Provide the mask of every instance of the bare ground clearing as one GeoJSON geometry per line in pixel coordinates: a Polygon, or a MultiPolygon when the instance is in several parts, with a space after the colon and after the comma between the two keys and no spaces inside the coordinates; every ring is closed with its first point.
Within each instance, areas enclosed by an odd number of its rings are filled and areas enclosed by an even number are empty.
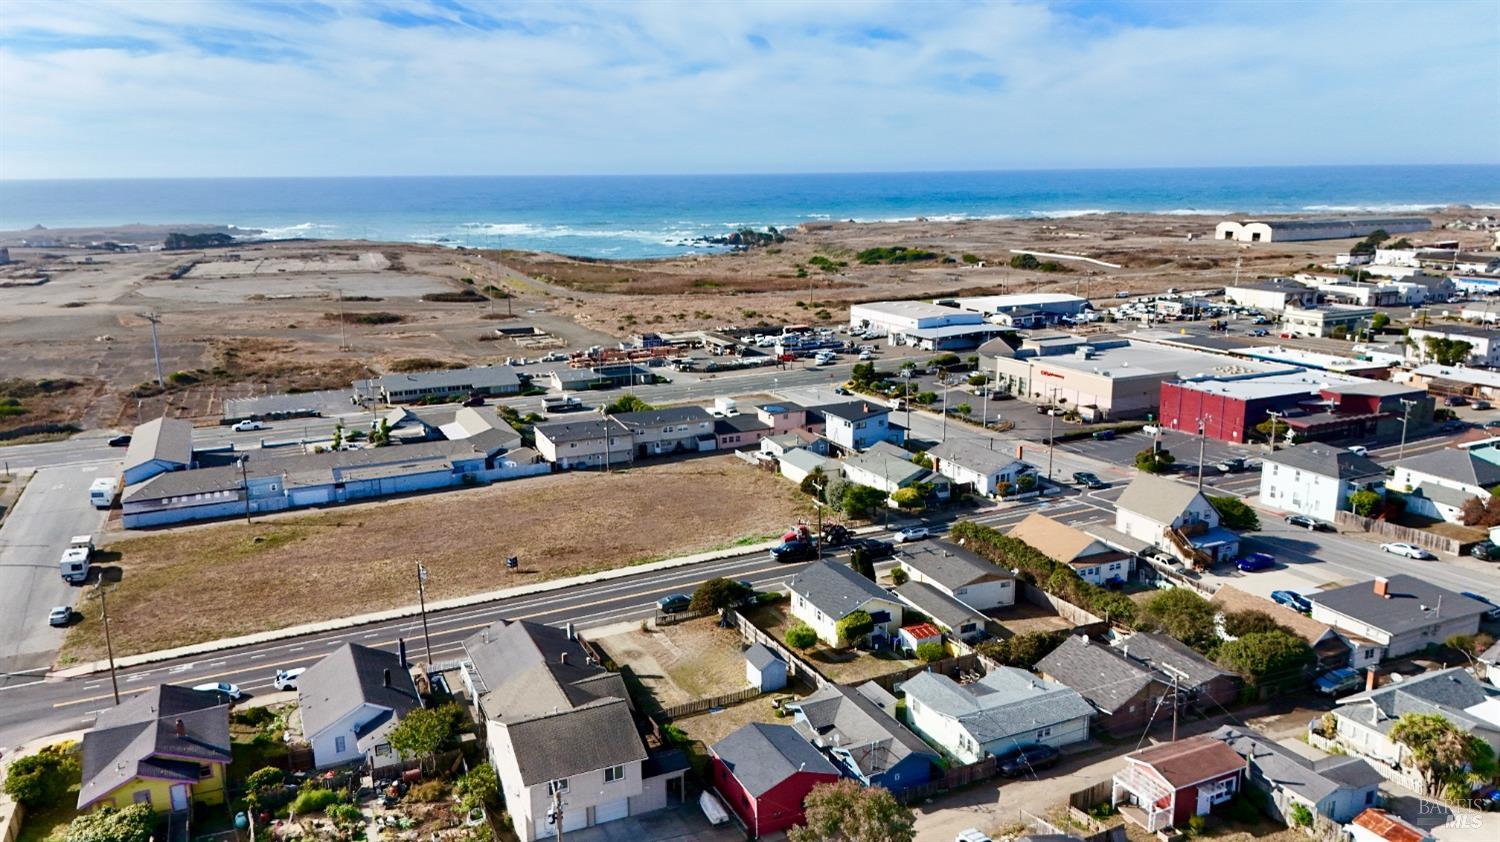
{"type": "Polygon", "coordinates": [[[749,686],[746,680],[742,638],[737,630],[718,628],[716,615],[645,631],[637,628],[595,640],[617,664],[628,667],[661,708],[742,690],[749,686]]]}
{"type": "MultiPolygon", "coordinates": [[[[308,514],[284,514],[249,525],[236,522],[184,528],[112,542],[105,551],[119,554],[123,578],[109,598],[116,654],[136,653],[412,604],[413,564],[420,558],[429,568],[428,600],[437,600],[714,549],[772,536],[806,512],[794,487],[769,474],[748,470],[732,456],[719,456],[607,473],[567,473],[308,514]],[[503,559],[519,555],[521,571],[507,574],[503,559]]],[[[66,661],[101,657],[103,642],[95,600],[83,600],[79,606],[86,619],[71,631],[62,652],[66,661]]]]}

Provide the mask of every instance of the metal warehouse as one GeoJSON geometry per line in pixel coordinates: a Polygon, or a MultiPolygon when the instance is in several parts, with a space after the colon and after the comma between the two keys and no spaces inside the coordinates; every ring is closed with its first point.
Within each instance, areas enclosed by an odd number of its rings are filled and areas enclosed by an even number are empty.
{"type": "Polygon", "coordinates": [[[1215,226],[1215,239],[1245,242],[1280,242],[1364,238],[1380,229],[1392,235],[1403,233],[1430,230],[1432,221],[1423,217],[1357,218],[1327,218],[1224,221],[1215,226]]]}

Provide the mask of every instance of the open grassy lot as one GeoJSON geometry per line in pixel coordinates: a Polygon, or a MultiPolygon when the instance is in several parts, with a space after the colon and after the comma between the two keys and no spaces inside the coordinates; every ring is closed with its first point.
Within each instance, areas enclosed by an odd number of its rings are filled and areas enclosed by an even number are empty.
{"type": "MultiPolygon", "coordinates": [[[[615,472],[559,474],[393,501],[340,508],[321,513],[277,515],[249,525],[236,522],[184,528],[115,541],[106,550],[118,556],[123,578],[108,597],[116,656],[413,604],[416,560],[428,567],[427,599],[432,601],[769,539],[805,512],[796,487],[770,474],[751,470],[727,454],[615,472]],[[519,555],[520,570],[507,573],[503,560],[519,555]]],[[[83,600],[79,606],[85,617],[67,636],[63,661],[103,657],[103,641],[96,600],[83,600]]]]}
{"type": "Polygon", "coordinates": [[[639,628],[595,640],[617,664],[628,667],[655,701],[658,709],[738,691],[749,686],[746,680],[742,638],[736,630],[719,628],[716,615],[645,631],[639,628]]]}
{"type": "MultiPolygon", "coordinates": [[[[827,678],[838,684],[857,684],[891,672],[895,672],[917,665],[918,660],[901,658],[885,652],[870,652],[852,648],[840,649],[829,647],[820,641],[811,648],[800,652],[801,656],[827,678]]],[[[798,622],[790,613],[788,602],[782,601],[753,608],[745,615],[758,627],[779,640],[783,640],[787,630],[798,622]]]]}

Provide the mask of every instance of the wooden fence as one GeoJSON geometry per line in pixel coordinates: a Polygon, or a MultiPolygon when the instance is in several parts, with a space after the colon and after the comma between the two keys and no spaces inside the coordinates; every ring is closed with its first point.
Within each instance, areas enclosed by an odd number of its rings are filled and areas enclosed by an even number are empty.
{"type": "Polygon", "coordinates": [[[1022,599],[1034,605],[1052,610],[1062,618],[1077,627],[1105,623],[1104,619],[1079,606],[1051,594],[1031,584],[1017,578],[1016,583],[1022,599]]]}
{"type": "Polygon", "coordinates": [[[654,620],[654,625],[658,627],[667,626],[716,614],[717,609],[707,609],[705,610],[690,610],[672,613],[657,611],[654,620]]]}
{"type": "Polygon", "coordinates": [[[702,712],[717,707],[733,704],[755,698],[761,695],[760,689],[756,687],[749,687],[741,690],[703,699],[696,700],[664,708],[657,714],[663,718],[669,720],[702,712]]]}
{"type": "Polygon", "coordinates": [[[927,663],[915,665],[899,671],[876,676],[872,680],[886,690],[894,694],[896,685],[904,682],[921,673],[929,671],[946,675],[957,681],[963,672],[985,672],[979,655],[973,651],[927,663]]]}
{"type": "Polygon", "coordinates": [[[1070,793],[1068,801],[1071,808],[1086,811],[1108,801],[1112,794],[1113,784],[1112,780],[1105,780],[1084,789],[1070,793]]]}
{"type": "Polygon", "coordinates": [[[997,773],[997,759],[991,755],[971,764],[950,768],[939,778],[928,783],[893,793],[898,800],[904,803],[912,803],[954,789],[991,778],[997,773]]]}
{"type": "Polygon", "coordinates": [[[730,610],[730,616],[745,640],[751,643],[759,643],[765,646],[788,664],[788,679],[799,678],[812,685],[814,689],[820,689],[832,683],[810,664],[794,653],[775,638],[758,628],[747,618],[737,611],[730,610]]]}
{"type": "Polygon", "coordinates": [[[1334,514],[1336,524],[1387,537],[1397,541],[1413,544],[1429,550],[1454,554],[1461,554],[1465,542],[1426,531],[1391,523],[1386,521],[1362,517],[1348,511],[1339,511],[1334,514]]]}

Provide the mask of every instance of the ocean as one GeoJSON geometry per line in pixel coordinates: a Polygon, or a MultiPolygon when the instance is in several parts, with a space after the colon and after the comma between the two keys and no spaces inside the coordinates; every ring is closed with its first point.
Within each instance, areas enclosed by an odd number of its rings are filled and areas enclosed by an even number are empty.
{"type": "Polygon", "coordinates": [[[643,258],[712,251],[700,238],[727,233],[739,227],[792,226],[814,220],[1057,218],[1115,211],[1185,214],[1408,213],[1453,204],[1500,208],[1500,165],[1300,167],[837,174],[680,176],[271,178],[0,181],[0,231],[24,228],[203,223],[262,229],[266,238],[348,238],[542,250],[601,258],[643,258]]]}

